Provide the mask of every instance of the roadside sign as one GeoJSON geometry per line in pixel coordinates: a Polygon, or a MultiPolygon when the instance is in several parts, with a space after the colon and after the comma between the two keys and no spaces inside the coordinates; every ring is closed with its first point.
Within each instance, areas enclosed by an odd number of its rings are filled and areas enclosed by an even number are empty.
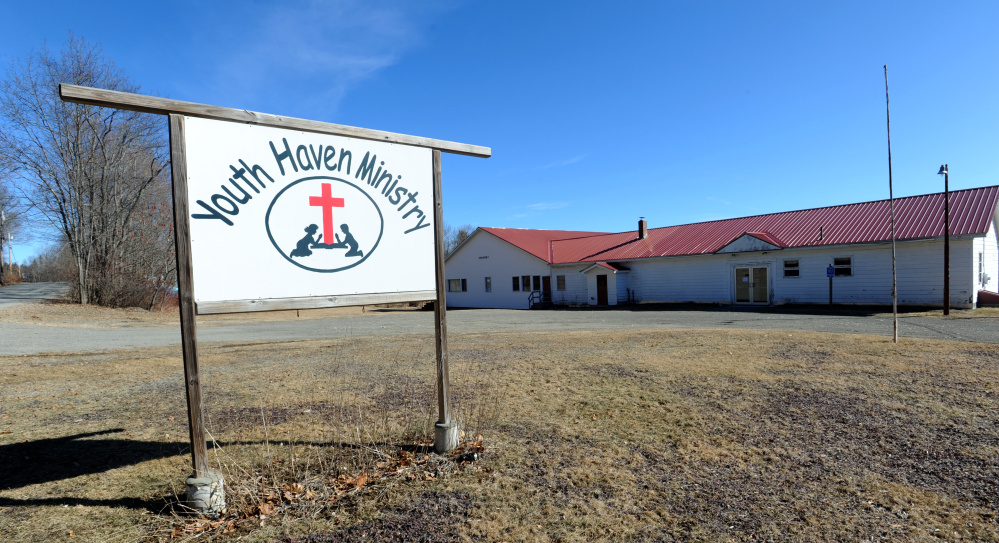
{"type": "Polygon", "coordinates": [[[830,266],[827,267],[827,277],[831,278],[834,277],[834,267],[830,265],[830,266]]]}
{"type": "Polygon", "coordinates": [[[435,428],[434,448],[439,454],[456,448],[460,433],[450,412],[441,183],[441,152],[487,157],[493,152],[486,147],[114,91],[61,84],[58,91],[63,101],[168,115],[169,125],[175,242],[182,346],[194,475],[186,479],[188,508],[215,517],[225,508],[223,475],[208,463],[199,369],[195,314],[345,306],[435,299],[435,341],[439,416],[435,428]]]}
{"type": "Polygon", "coordinates": [[[190,230],[197,313],[266,309],[291,298],[303,309],[312,297],[318,306],[348,305],[429,300],[435,298],[432,149],[369,140],[193,117],[185,118],[190,230]]]}

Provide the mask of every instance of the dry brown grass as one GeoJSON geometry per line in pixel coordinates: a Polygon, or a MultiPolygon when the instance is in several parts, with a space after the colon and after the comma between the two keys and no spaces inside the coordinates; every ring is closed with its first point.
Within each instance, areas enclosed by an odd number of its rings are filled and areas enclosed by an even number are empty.
{"type": "Polygon", "coordinates": [[[230,345],[203,349],[203,378],[208,428],[218,444],[211,457],[226,474],[230,509],[216,525],[174,513],[189,463],[180,358],[173,348],[96,354],[0,358],[0,463],[0,538],[18,541],[73,540],[227,540],[308,542],[425,540],[656,541],[997,540],[999,429],[996,418],[999,346],[913,339],[897,345],[881,337],[784,332],[651,331],[606,333],[451,335],[455,407],[469,442],[481,433],[485,450],[477,462],[425,454],[435,416],[433,338],[405,336],[230,345]]]}
{"type": "MultiPolygon", "coordinates": [[[[962,309],[952,308],[950,315],[944,316],[941,309],[928,309],[922,310],[900,309],[899,318],[918,317],[933,317],[953,319],[986,318],[994,319],[999,318],[999,307],[980,307],[972,309],[962,309]]],[[[893,313],[889,310],[872,316],[883,317],[892,317],[893,313]]]]}
{"type": "MultiPolygon", "coordinates": [[[[0,309],[0,322],[19,323],[53,326],[69,326],[85,328],[103,328],[179,326],[178,309],[174,307],[159,311],[148,311],[138,308],[111,308],[95,306],[87,306],[66,302],[50,302],[46,303],[28,303],[0,309]]],[[[387,308],[394,310],[420,310],[413,304],[386,304],[382,305],[315,309],[298,311],[294,310],[197,316],[198,326],[208,326],[249,322],[264,322],[283,321],[292,319],[317,320],[335,317],[355,317],[387,308]]]]}
{"type": "Polygon", "coordinates": [[[108,308],[93,306],[86,306],[65,302],[50,302],[48,303],[26,303],[0,309],[0,321],[11,323],[21,323],[52,326],[70,326],[88,328],[101,328],[139,326],[166,326],[171,325],[180,326],[176,308],[171,312],[152,312],[137,308],[108,308]]]}

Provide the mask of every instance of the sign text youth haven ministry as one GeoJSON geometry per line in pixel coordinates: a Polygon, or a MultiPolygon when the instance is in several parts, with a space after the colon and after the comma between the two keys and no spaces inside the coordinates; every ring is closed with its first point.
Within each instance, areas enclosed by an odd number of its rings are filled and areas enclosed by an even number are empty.
{"type": "Polygon", "coordinates": [[[198,305],[235,300],[266,300],[393,293],[394,298],[427,299],[427,291],[434,290],[434,202],[432,150],[379,141],[189,117],[184,124],[191,245],[198,305]]]}
{"type": "MultiPolygon", "coordinates": [[[[274,163],[266,169],[258,164],[250,165],[240,157],[230,166],[231,176],[219,185],[220,190],[207,198],[194,200],[204,213],[192,213],[191,218],[201,220],[218,220],[229,226],[233,226],[243,206],[254,205],[255,196],[269,190],[276,180],[270,172],[277,172],[281,178],[288,176],[329,172],[346,177],[350,176],[376,190],[405,222],[406,226],[404,233],[408,234],[429,226],[432,208],[421,209],[418,190],[411,191],[405,186],[402,174],[393,174],[384,161],[379,161],[376,154],[366,151],[356,168],[352,170],[352,163],[355,159],[352,151],[345,148],[336,149],[333,145],[302,143],[293,147],[286,138],[281,138],[280,142],[269,141],[274,163]]],[[[265,196],[258,205],[267,205],[265,196]]]]}

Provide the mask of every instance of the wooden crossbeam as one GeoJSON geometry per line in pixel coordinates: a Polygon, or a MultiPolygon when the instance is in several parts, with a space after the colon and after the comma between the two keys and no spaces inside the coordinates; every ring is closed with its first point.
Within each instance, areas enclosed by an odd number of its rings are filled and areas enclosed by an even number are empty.
{"type": "Polygon", "coordinates": [[[269,114],[130,93],[73,85],[62,83],[59,87],[59,95],[63,101],[165,115],[176,114],[213,119],[342,136],[435,149],[444,152],[485,158],[491,156],[491,149],[487,147],[337,124],[269,114]]]}

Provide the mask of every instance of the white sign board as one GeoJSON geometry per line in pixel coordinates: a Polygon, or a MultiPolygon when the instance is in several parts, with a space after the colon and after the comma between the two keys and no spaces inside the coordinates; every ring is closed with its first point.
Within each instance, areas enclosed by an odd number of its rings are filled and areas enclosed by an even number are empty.
{"type": "Polygon", "coordinates": [[[288,307],[311,307],[431,299],[435,293],[432,150],[425,148],[307,132],[188,117],[185,122],[188,199],[195,300],[199,313],[255,310],[288,307]],[[278,305],[256,302],[323,297],[314,304],[278,305]]]}

